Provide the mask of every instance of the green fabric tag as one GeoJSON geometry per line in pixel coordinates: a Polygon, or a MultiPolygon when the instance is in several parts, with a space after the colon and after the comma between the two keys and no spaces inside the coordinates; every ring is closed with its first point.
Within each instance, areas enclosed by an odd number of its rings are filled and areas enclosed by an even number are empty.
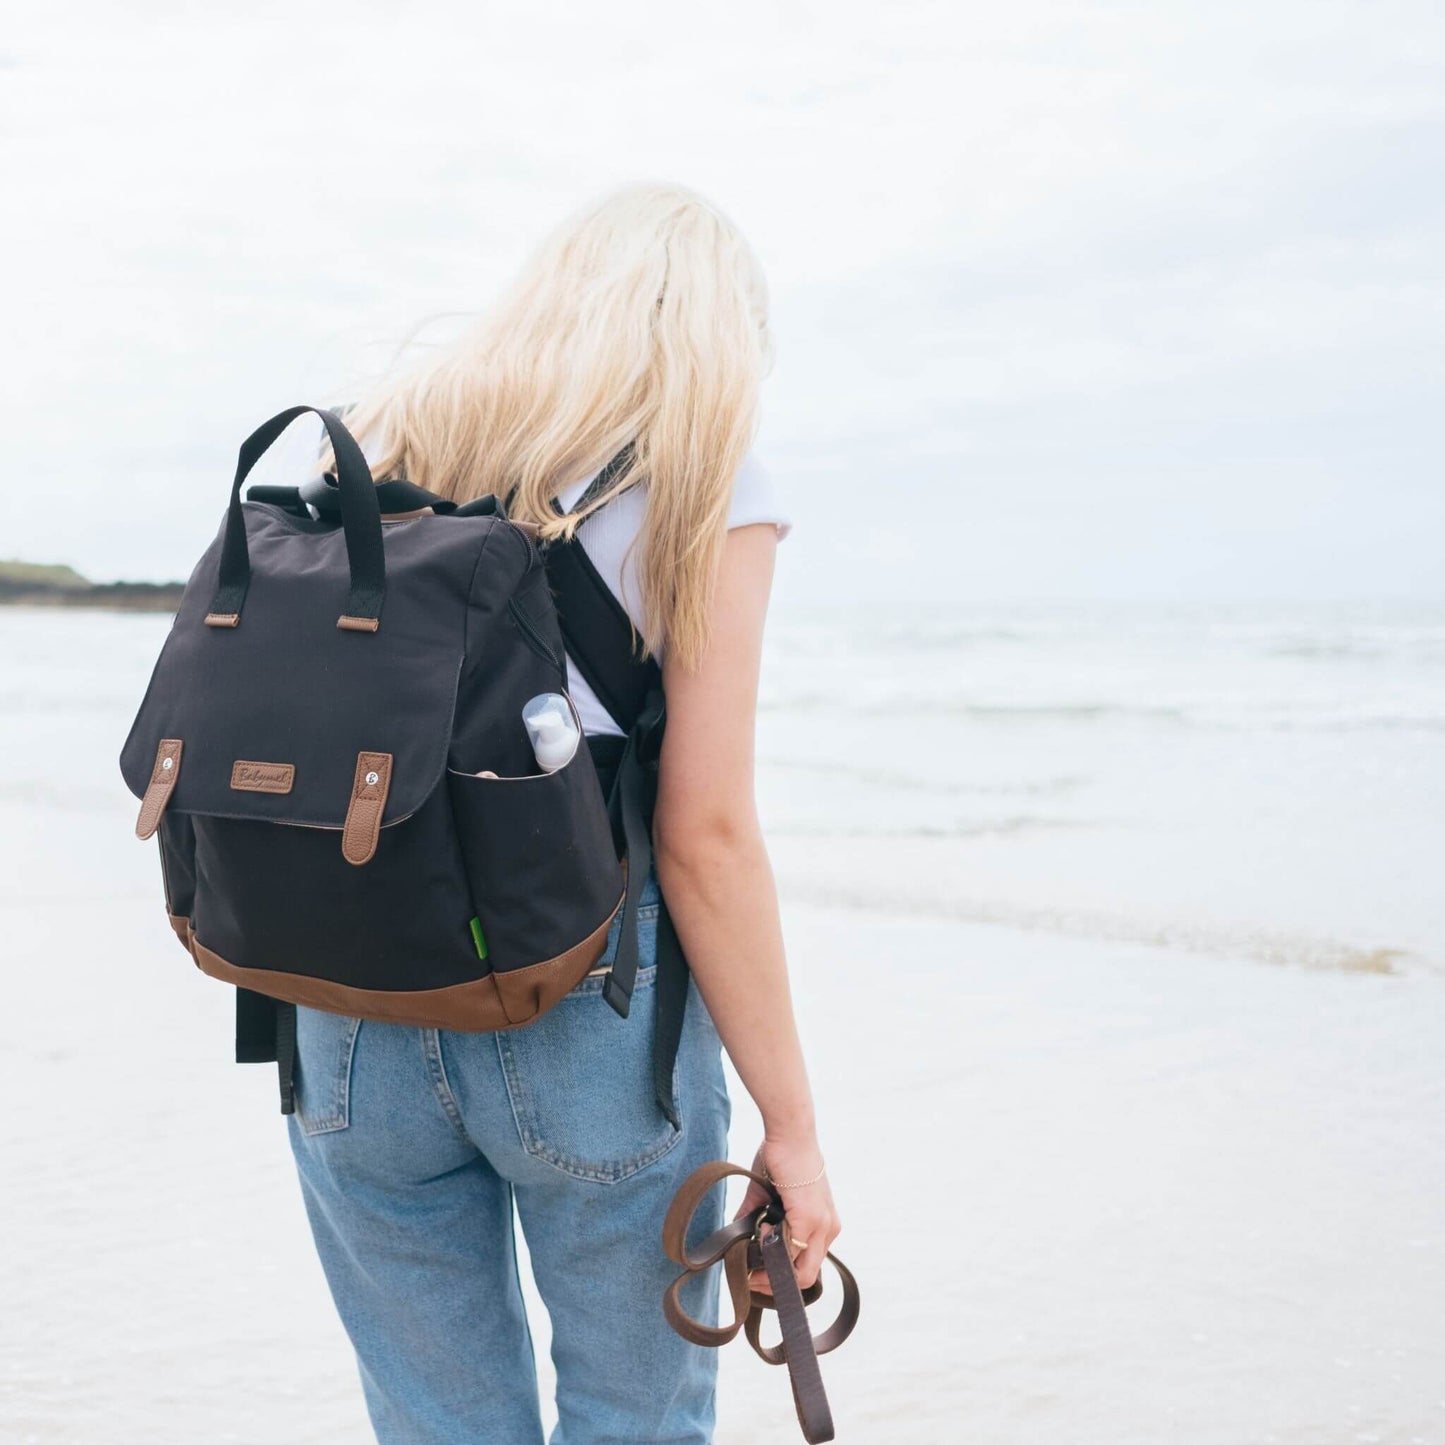
{"type": "Polygon", "coordinates": [[[470,929],[479,959],[486,959],[488,955],[487,946],[480,923],[479,918],[473,917],[470,921],[470,929]]]}

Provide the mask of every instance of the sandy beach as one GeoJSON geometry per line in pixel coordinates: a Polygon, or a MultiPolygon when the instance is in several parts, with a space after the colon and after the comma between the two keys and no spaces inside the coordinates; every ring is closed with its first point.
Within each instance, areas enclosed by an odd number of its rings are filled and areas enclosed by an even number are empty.
{"type": "MultiPolygon", "coordinates": [[[[858,1335],[824,1365],[842,1441],[1118,1445],[1352,1442],[1409,1445],[1445,1440],[1445,1136],[1441,1129],[1445,980],[1425,951],[1428,917],[1409,924],[1415,966],[1371,969],[1070,933],[1013,899],[1014,923],[982,923],[901,902],[886,866],[845,905],[817,901],[828,876],[852,867],[846,846],[823,857],[776,778],[768,790],[793,965],[845,1232],[838,1247],[862,1279],[866,1305],[858,1335]]],[[[230,994],[191,968],[163,921],[153,851],[129,838],[134,806],[115,775],[114,755],[165,623],[152,619],[14,614],[0,618],[7,663],[0,727],[13,766],[0,784],[0,926],[12,995],[0,1018],[0,1092],[5,1097],[0,1436],[16,1445],[189,1445],[201,1441],[304,1445],[369,1439],[351,1356],[313,1256],[269,1069],[229,1063],[230,994]]],[[[797,1438],[785,1379],[738,1344],[723,1352],[722,1445],[781,1445],[797,1438]]],[[[1008,833],[935,836],[908,839],[946,870],[977,848],[980,873],[955,879],[959,900],[985,890],[987,861],[1022,888],[1032,853],[1009,869],[1008,833]]],[[[765,722],[765,771],[787,763],[787,741],[765,722]]],[[[745,1160],[757,1132],[740,1103],[732,1155],[745,1160]]],[[[1250,938],[1242,901],[1215,938],[1250,938]]],[[[1102,882],[1095,918],[1123,917],[1102,882]]]]}

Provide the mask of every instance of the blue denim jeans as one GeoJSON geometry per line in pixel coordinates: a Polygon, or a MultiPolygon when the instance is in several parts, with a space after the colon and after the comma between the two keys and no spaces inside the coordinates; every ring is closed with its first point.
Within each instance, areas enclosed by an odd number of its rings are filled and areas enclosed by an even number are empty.
{"type": "MultiPolygon", "coordinates": [[[[384,1024],[298,1008],[297,1110],[288,1126],[308,1215],[335,1304],[356,1352],[370,1418],[380,1445],[541,1445],[542,1430],[532,1348],[519,1285],[514,1236],[514,1205],[552,1326],[558,1414],[552,1445],[601,1445],[605,1442],[708,1442],[713,1428],[717,1352],[684,1343],[664,1322],[663,1290],[678,1271],[660,1248],[662,1218],[675,1188],[700,1163],[725,1156],[729,1109],[716,1031],[693,984],[673,1083],[682,1129],[675,1129],[655,1102],[652,1070],[657,893],[651,880],[643,897],[640,970],[629,1020],[619,1019],[601,996],[601,976],[590,976],[540,1020],[515,1032],[476,1034],[384,1024]]],[[[700,1318],[716,1320],[716,1278],[690,1285],[687,1303],[700,1318]]],[[[716,1190],[709,1217],[696,1223],[697,1237],[721,1223],[722,1198],[716,1190]]],[[[616,919],[604,963],[617,947],[616,919]]]]}

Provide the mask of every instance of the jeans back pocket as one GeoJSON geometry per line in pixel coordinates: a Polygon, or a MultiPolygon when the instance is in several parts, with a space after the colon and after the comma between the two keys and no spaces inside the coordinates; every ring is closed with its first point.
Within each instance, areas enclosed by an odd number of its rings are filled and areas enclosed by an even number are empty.
{"type": "MultiPolygon", "coordinates": [[[[654,1090],[653,1055],[656,1030],[656,903],[638,909],[640,967],[629,1018],[621,1019],[603,998],[601,974],[592,973],[541,1018],[525,1027],[496,1036],[520,1143],[529,1154],[574,1177],[601,1183],[619,1182],[666,1154],[682,1137],[658,1105],[654,1090]]],[[[620,920],[614,920],[603,963],[614,957],[620,920]]]]}
{"type": "Polygon", "coordinates": [[[345,1129],[349,1126],[350,1090],[353,1056],[361,1020],[297,1005],[296,1052],[296,1118],[301,1131],[308,1136],[345,1129]]]}

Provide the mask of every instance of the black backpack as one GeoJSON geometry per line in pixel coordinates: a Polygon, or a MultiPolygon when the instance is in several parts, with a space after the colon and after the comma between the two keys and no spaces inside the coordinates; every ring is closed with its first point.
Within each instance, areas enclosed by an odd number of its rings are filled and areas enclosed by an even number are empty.
{"type": "MultiPolygon", "coordinates": [[[[120,759],[124,780],[141,802],[137,836],[158,835],[169,924],[202,971],[237,986],[237,1060],[278,1062],[283,1113],[294,1109],[295,1004],[391,1022],[480,1032],[526,1026],[553,1005],[596,965],[617,908],[623,908],[621,938],[603,992],[625,1018],[637,968],[636,904],[651,864],[650,820],[665,712],[656,662],[635,657],[631,622],[576,540],[540,547],[493,496],[457,507],[399,479],[374,483],[361,449],[334,413],[298,406],[272,418],[242,443],[224,526],[193,571],[120,759]],[[567,653],[627,736],[592,739],[556,772],[540,771],[520,711],[534,695],[566,692],[567,653]],[[335,475],[298,487],[241,487],[258,459],[294,419],[311,410],[321,417],[336,457],[335,475]]],[[[656,1098],[674,1124],[671,1075],[687,991],[686,966],[664,906],[659,912],[656,1098]]],[[[578,506],[607,486],[627,453],[607,466],[578,506]]]]}

